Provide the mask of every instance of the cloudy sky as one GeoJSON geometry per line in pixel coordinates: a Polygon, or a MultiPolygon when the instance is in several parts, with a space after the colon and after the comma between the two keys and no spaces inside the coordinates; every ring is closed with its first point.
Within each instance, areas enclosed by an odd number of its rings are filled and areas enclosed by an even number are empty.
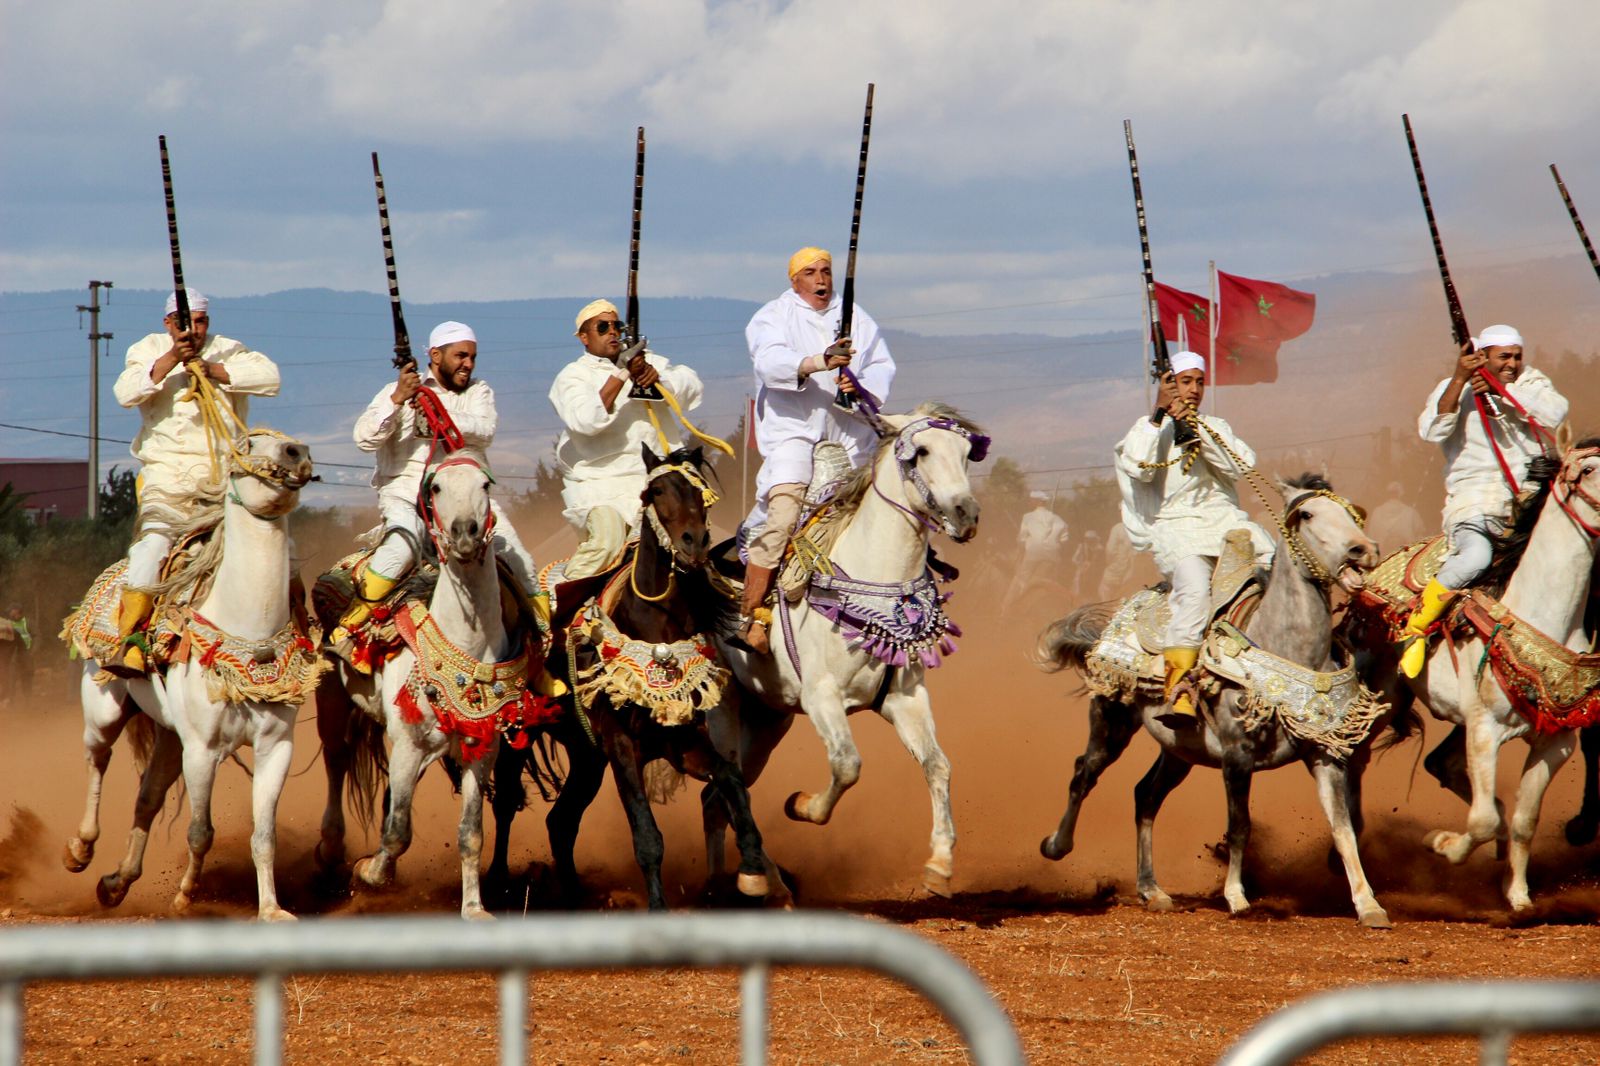
{"type": "MultiPolygon", "coordinates": [[[[800,243],[845,246],[865,83],[878,83],[863,238],[860,295],[881,319],[924,332],[1090,332],[1137,323],[1137,253],[1120,122],[1131,117],[1138,139],[1158,272],[1173,283],[1202,285],[1207,258],[1243,275],[1294,280],[1352,268],[1415,268],[1430,259],[1398,116],[1412,113],[1451,255],[1463,265],[1577,250],[1545,166],[1553,160],[1600,227],[1600,99],[1587,76],[1600,30],[1600,4],[1525,0],[1115,2],[796,0],[456,0],[277,0],[0,3],[0,289],[37,292],[108,277],[124,288],[160,288],[169,276],[155,137],[170,136],[188,273],[196,287],[231,296],[308,286],[374,291],[383,287],[367,153],[382,152],[407,297],[420,301],[616,293],[624,281],[634,126],[646,125],[651,145],[642,286],[650,294],[766,298],[782,288],[785,256],[800,243]]],[[[0,367],[36,357],[0,322],[0,367]]],[[[75,352],[82,338],[68,327],[60,339],[75,352]]]]}

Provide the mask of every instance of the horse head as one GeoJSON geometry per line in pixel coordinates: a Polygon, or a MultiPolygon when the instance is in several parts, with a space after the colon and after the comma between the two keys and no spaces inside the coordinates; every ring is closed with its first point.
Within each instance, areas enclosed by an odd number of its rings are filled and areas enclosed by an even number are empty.
{"type": "Polygon", "coordinates": [[[696,570],[707,562],[711,540],[707,510],[719,498],[707,481],[703,447],[676,449],[663,458],[656,455],[648,444],[641,444],[647,479],[641,498],[645,520],[650,526],[660,547],[671,552],[680,567],[696,570]]]}
{"type": "Polygon", "coordinates": [[[258,428],[249,432],[244,449],[234,458],[229,477],[235,499],[251,513],[262,518],[276,518],[289,513],[297,506],[301,489],[314,479],[310,445],[271,429],[258,428]]]}
{"type": "Polygon", "coordinates": [[[1334,493],[1325,478],[1306,474],[1278,482],[1286,501],[1283,520],[1285,543],[1296,564],[1311,580],[1337,584],[1351,594],[1363,588],[1365,577],[1379,562],[1378,545],[1364,532],[1365,512],[1345,498],[1334,493]]]}
{"type": "Polygon", "coordinates": [[[490,504],[489,488],[494,479],[478,460],[458,452],[432,465],[424,476],[419,497],[419,505],[440,559],[463,564],[481,562],[486,556],[491,539],[494,522],[490,504]]]}
{"type": "Polygon", "coordinates": [[[1600,438],[1590,438],[1580,442],[1567,452],[1555,480],[1553,494],[1557,503],[1591,539],[1600,538],[1600,438]]]}
{"type": "Polygon", "coordinates": [[[976,534],[981,512],[968,475],[968,463],[984,459],[990,442],[977,425],[942,403],[928,402],[906,415],[881,416],[892,437],[892,452],[910,507],[930,529],[941,530],[958,542],[967,542],[976,534]]]}

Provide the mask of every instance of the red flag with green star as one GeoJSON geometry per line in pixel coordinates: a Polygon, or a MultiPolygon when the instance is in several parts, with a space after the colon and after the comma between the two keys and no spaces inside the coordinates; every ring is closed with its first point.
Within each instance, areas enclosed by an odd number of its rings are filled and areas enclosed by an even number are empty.
{"type": "Polygon", "coordinates": [[[1162,328],[1170,350],[1174,352],[1186,348],[1204,356],[1209,351],[1209,301],[1207,297],[1191,294],[1156,281],[1155,287],[1162,328]]]}
{"type": "Polygon", "coordinates": [[[1315,310],[1315,296],[1277,283],[1246,278],[1218,271],[1218,330],[1216,342],[1216,365],[1207,383],[1211,385],[1270,383],[1277,379],[1277,353],[1280,344],[1303,334],[1311,327],[1315,310]]]}

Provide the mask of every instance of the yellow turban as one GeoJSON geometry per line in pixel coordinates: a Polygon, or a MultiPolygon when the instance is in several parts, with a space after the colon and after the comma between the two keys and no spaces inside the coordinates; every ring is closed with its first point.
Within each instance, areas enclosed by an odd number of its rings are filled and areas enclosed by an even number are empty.
{"type": "Polygon", "coordinates": [[[789,260],[788,269],[788,275],[791,279],[805,268],[821,261],[831,262],[831,253],[824,249],[816,247],[805,247],[794,253],[789,260]]]}
{"type": "Polygon", "coordinates": [[[579,312],[575,320],[575,336],[580,333],[585,322],[603,313],[607,312],[618,314],[616,306],[608,300],[602,298],[594,300],[584,306],[579,312]]]}

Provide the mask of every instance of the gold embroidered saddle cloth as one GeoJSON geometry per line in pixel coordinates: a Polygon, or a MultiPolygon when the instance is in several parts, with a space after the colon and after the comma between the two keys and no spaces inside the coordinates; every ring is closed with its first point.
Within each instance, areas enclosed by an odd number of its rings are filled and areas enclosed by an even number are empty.
{"type": "MultiPolygon", "coordinates": [[[[123,644],[117,623],[117,614],[128,564],[125,558],[112,563],[94,581],[82,600],[65,618],[59,637],[68,644],[72,657],[103,663],[119,658],[123,644]]],[[[145,639],[148,646],[146,660],[152,669],[164,666],[171,658],[181,637],[187,606],[201,600],[210,588],[210,574],[199,575],[176,596],[159,598],[154,606],[145,639]]],[[[210,535],[210,530],[190,537],[172,548],[162,566],[161,579],[166,581],[190,565],[210,535]]]]}
{"type": "Polygon", "coordinates": [[[1448,538],[1442,534],[1407,546],[1388,556],[1367,576],[1362,589],[1352,601],[1352,605],[1364,611],[1378,614],[1398,632],[1416,605],[1420,593],[1437,574],[1449,549],[1448,538]]]}

